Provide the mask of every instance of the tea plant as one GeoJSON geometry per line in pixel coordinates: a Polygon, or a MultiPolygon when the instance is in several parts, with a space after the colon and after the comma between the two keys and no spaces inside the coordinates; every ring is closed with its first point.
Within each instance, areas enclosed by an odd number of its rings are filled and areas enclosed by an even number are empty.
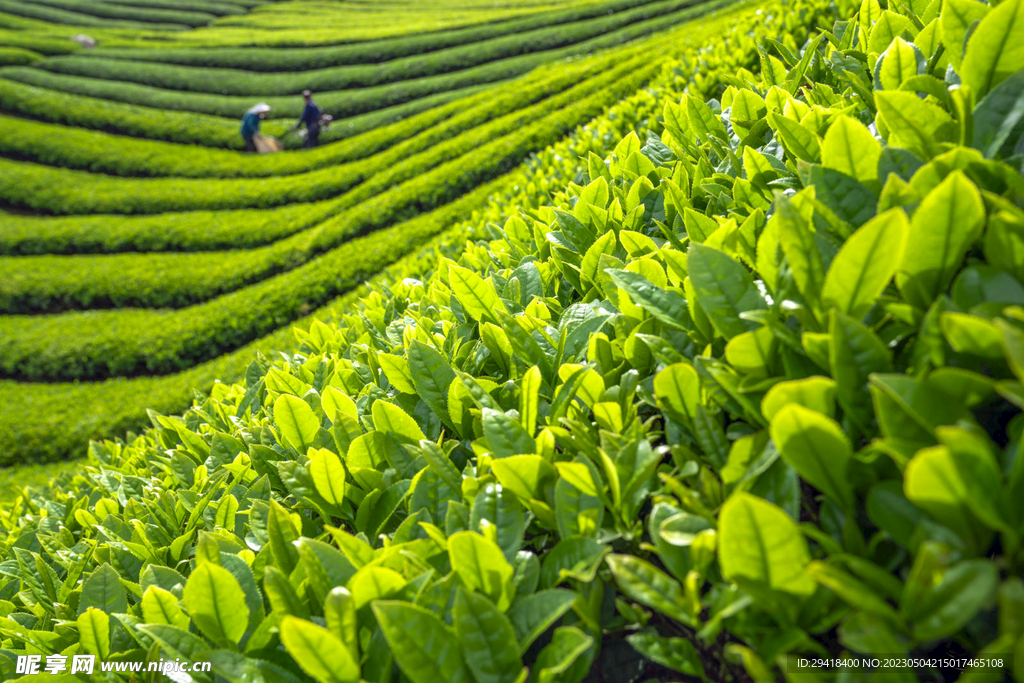
{"type": "MultiPolygon", "coordinates": [[[[965,680],[1023,679],[1024,636],[1021,571],[1024,369],[1024,183],[1020,172],[1024,87],[1023,1],[882,6],[868,0],[858,9],[802,0],[772,5],[758,22],[790,34],[779,40],[732,37],[697,55],[686,94],[668,101],[642,137],[630,133],[606,158],[590,155],[585,173],[550,205],[510,217],[422,276],[377,289],[334,321],[297,333],[301,349],[276,363],[254,360],[240,385],[218,385],[181,418],[151,414],[152,428],[133,440],[92,445],[93,465],[7,510],[0,572],[0,663],[23,652],[94,653],[106,658],[211,660],[217,676],[228,681],[583,681],[591,670],[615,679],[797,680],[786,655],[882,654],[988,656],[1015,668],[967,671],[965,680]],[[760,73],[734,67],[744,48],[759,55],[760,73]]],[[[928,680],[940,672],[903,668],[878,673],[876,680],[928,680]]],[[[813,680],[851,680],[830,671],[813,680]]]]}

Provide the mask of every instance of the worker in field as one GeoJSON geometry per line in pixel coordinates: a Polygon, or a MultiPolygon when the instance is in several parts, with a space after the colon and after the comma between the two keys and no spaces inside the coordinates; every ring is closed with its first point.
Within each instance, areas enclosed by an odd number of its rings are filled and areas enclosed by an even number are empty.
{"type": "Polygon", "coordinates": [[[320,122],[322,115],[321,111],[312,98],[312,94],[310,90],[304,90],[302,94],[305,104],[303,112],[299,122],[295,125],[295,129],[299,129],[302,125],[306,125],[307,135],[302,147],[311,148],[317,146],[320,132],[320,122]]]}
{"type": "Polygon", "coordinates": [[[255,137],[259,134],[260,124],[261,121],[272,108],[266,103],[258,103],[247,111],[242,120],[240,131],[244,141],[246,151],[254,152],[258,151],[255,141],[255,137]]]}

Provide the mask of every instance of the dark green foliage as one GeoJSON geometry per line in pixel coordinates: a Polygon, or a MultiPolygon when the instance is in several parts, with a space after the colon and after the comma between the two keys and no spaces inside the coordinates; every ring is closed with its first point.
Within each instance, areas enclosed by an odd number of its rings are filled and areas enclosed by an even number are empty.
{"type": "MultiPolygon", "coordinates": [[[[1,668],[32,651],[78,653],[101,641],[126,657],[187,652],[229,680],[408,681],[602,681],[625,658],[632,677],[738,681],[797,680],[796,658],[903,657],[872,681],[1023,680],[1015,654],[1022,651],[1024,492],[1024,189],[1015,109],[1024,62],[1024,0],[974,6],[849,6],[802,0],[770,5],[659,79],[658,88],[630,100],[640,112],[654,99],[661,114],[588,163],[549,206],[525,208],[498,225],[452,234],[472,242],[411,267],[407,280],[379,284],[332,320],[296,330],[299,347],[273,363],[257,357],[234,386],[217,385],[180,418],[150,413],[151,428],[127,441],[94,443],[83,471],[23,497],[0,514],[1,668]]],[[[810,677],[828,683],[861,679],[861,672],[826,667],[810,677]]]]}
{"type": "Polygon", "coordinates": [[[387,250],[377,248],[386,238],[376,235],[337,247],[343,241],[437,206],[460,193],[474,191],[461,199],[413,221],[425,221],[429,235],[440,230],[438,221],[463,219],[483,199],[478,186],[510,169],[530,152],[545,147],[649,79],[655,68],[633,70],[625,80],[512,134],[477,147],[467,155],[377,195],[308,234],[298,236],[272,262],[278,269],[303,260],[334,246],[326,265],[322,257],[288,272],[199,305],[177,311],[121,311],[65,314],[38,318],[11,316],[0,319],[0,374],[32,380],[91,379],[145,373],[161,374],[177,371],[230,350],[294,319],[303,305],[316,306],[361,281],[353,276],[339,279],[338,272],[370,275],[357,250],[372,244],[377,266],[390,250],[392,258],[414,246],[411,229],[391,229],[387,250]],[[123,329],[137,330],[126,339],[123,329]],[[409,243],[400,247],[403,233],[409,243]]]}
{"type": "Polygon", "coordinates": [[[317,47],[292,46],[287,51],[278,48],[288,46],[227,48],[163,48],[159,49],[97,48],[93,54],[98,57],[205,67],[235,68],[250,71],[297,71],[343,65],[376,64],[414,55],[422,55],[514,34],[604,15],[610,12],[622,11],[648,3],[653,0],[610,0],[538,13],[522,18],[484,23],[464,28],[407,35],[401,37],[317,47]]]}
{"type": "MultiPolygon", "coordinates": [[[[350,117],[405,103],[442,92],[495,82],[518,76],[542,64],[557,60],[619,45],[685,21],[701,11],[701,6],[674,11],[669,14],[638,22],[568,46],[515,56],[449,73],[436,74],[415,79],[353,90],[337,90],[318,93],[317,100],[322,109],[336,118],[350,117]]],[[[4,78],[49,89],[143,106],[235,118],[239,118],[253,105],[253,96],[232,96],[178,92],[142,85],[75,76],[68,76],[27,68],[8,68],[0,72],[4,78]]],[[[273,108],[270,115],[275,118],[299,117],[304,106],[300,97],[260,96],[273,108]]]]}
{"type": "MultiPolygon", "coordinates": [[[[637,22],[668,14],[695,3],[691,0],[658,0],[634,9],[614,13],[598,18],[583,18],[575,22],[548,26],[521,33],[511,33],[458,48],[411,56],[381,64],[324,68],[321,64],[296,72],[266,73],[252,72],[245,69],[217,69],[99,58],[89,55],[49,59],[35,66],[57,73],[122,82],[137,83],[152,87],[193,92],[265,98],[272,96],[296,95],[308,88],[318,93],[386,85],[454,72],[487,63],[527,54],[569,46],[637,22]]],[[[330,106],[325,98],[323,106],[330,106]]]]}
{"type": "MultiPolygon", "coordinates": [[[[273,206],[331,198],[370,178],[360,195],[362,199],[461,155],[479,150],[484,144],[504,136],[523,137],[522,128],[545,117],[565,118],[565,108],[583,100],[585,111],[609,105],[650,76],[654,69],[644,57],[628,52],[619,56],[626,61],[573,86],[564,81],[533,86],[525,84],[521,96],[518,90],[480,102],[472,113],[463,112],[407,141],[370,158],[300,174],[254,180],[200,179],[125,179],[16,162],[1,162],[6,168],[0,186],[0,199],[13,206],[27,206],[39,211],[74,214],[103,213],[146,213],[273,206]],[[531,105],[531,101],[550,93],[550,97],[531,105]]],[[[580,80],[591,70],[566,68],[580,80]]],[[[612,60],[598,60],[598,67],[608,68],[612,60]]],[[[342,202],[341,206],[350,206],[352,201],[342,202]]]]}

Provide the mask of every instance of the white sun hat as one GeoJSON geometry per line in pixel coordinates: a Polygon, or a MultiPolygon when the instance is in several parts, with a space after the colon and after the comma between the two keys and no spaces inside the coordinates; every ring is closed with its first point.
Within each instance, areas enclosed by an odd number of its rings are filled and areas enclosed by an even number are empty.
{"type": "Polygon", "coordinates": [[[267,104],[262,102],[253,106],[248,112],[253,113],[259,114],[260,113],[269,112],[272,108],[267,104]]]}

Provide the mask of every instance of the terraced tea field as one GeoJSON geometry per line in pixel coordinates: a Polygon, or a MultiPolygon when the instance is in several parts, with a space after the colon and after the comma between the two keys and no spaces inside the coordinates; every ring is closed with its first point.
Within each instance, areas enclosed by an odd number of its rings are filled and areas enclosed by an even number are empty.
{"type": "Polygon", "coordinates": [[[214,2],[133,4],[46,0],[0,9],[3,35],[32,53],[30,64],[0,68],[0,282],[0,398],[7,407],[0,419],[0,463],[49,460],[80,452],[90,438],[121,433],[146,422],[146,409],[180,410],[195,390],[242,376],[257,348],[269,355],[291,341],[290,326],[341,296],[441,231],[481,210],[487,198],[508,185],[508,172],[653,79],[667,58],[685,49],[700,18],[723,7],[725,0],[611,0],[498,5],[466,2],[441,12],[431,3],[214,2]],[[245,154],[238,130],[240,116],[257,101],[272,106],[261,131],[280,137],[287,151],[268,155],[245,154]],[[302,109],[305,88],[334,120],[317,149],[299,150],[303,140],[290,130],[302,109]],[[98,40],[97,48],[71,50],[67,35],[83,32],[98,40]]]}
{"type": "Polygon", "coordinates": [[[1024,0],[780,0],[687,6],[673,0],[294,2],[237,5],[215,0],[36,0],[0,8],[13,65],[0,71],[0,551],[0,682],[135,683],[169,677],[182,683],[951,683],[1024,680],[1024,0]],[[338,120],[320,148],[299,150],[286,132],[307,86],[338,120]],[[266,124],[290,149],[260,156],[239,151],[238,114],[260,99],[273,104],[266,124]],[[89,30],[100,45],[69,51],[66,35],[89,30]]]}

